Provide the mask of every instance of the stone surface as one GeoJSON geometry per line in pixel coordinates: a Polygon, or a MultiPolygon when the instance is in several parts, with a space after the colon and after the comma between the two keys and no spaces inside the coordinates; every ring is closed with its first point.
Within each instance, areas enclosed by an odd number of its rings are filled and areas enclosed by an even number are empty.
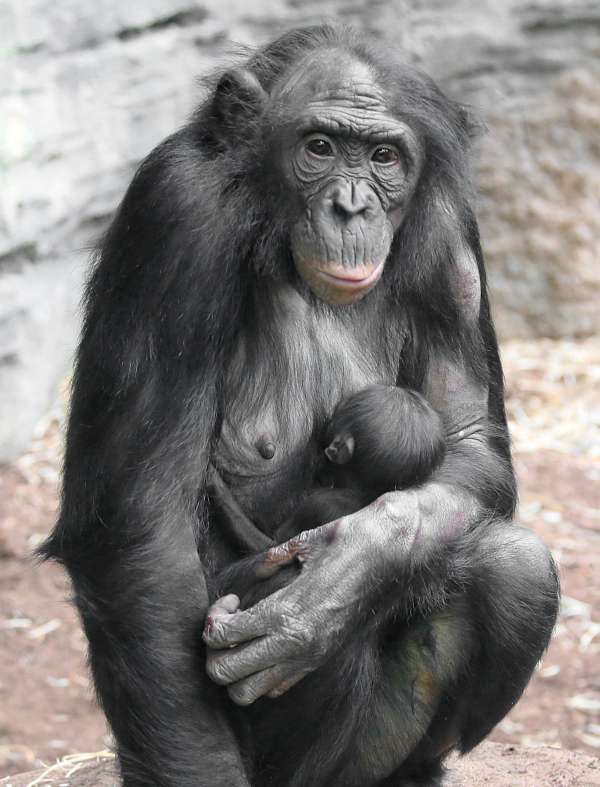
{"type": "Polygon", "coordinates": [[[453,96],[472,105],[486,121],[489,133],[478,144],[479,209],[497,323],[502,336],[563,336],[591,334],[600,330],[600,29],[600,7],[595,0],[413,0],[256,0],[222,0],[203,4],[196,0],[149,0],[141,4],[111,0],[86,3],[73,0],[0,0],[0,26],[3,42],[0,67],[0,460],[16,456],[28,442],[35,423],[52,398],[56,382],[67,368],[74,342],[86,251],[105,226],[140,158],[183,121],[200,93],[194,81],[235,49],[233,43],[262,43],[287,27],[321,21],[324,17],[361,26],[405,50],[407,59],[429,71],[453,96]]]}
{"type": "Polygon", "coordinates": [[[54,398],[58,379],[67,371],[77,333],[79,300],[90,247],[103,230],[138,162],[153,146],[179,126],[191,110],[198,94],[195,77],[211,67],[221,52],[217,45],[223,36],[223,26],[193,0],[154,0],[142,3],[99,2],[82,4],[76,0],[0,0],[0,27],[4,44],[0,59],[0,320],[0,460],[14,458],[28,445],[34,426],[54,398]]]}
{"type": "MultiPolygon", "coordinates": [[[[600,761],[582,753],[547,747],[526,748],[485,742],[472,753],[463,758],[451,757],[447,778],[443,783],[449,787],[543,787],[591,787],[600,786],[600,761]]],[[[119,787],[121,782],[117,775],[113,760],[109,757],[95,758],[89,754],[65,758],[64,762],[49,769],[0,779],[0,787],[28,787],[33,784],[49,787],[119,787]]]]}

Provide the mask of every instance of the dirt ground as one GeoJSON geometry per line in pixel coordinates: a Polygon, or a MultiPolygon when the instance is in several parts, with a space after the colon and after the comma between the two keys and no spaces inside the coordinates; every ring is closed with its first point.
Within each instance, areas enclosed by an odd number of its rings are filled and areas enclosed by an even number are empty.
{"type": "MultiPolygon", "coordinates": [[[[600,338],[578,342],[564,341],[507,342],[502,349],[508,385],[508,403],[521,496],[520,519],[546,539],[560,565],[563,590],[562,614],[550,648],[519,705],[494,730],[492,740],[530,745],[553,744],[599,756],[600,742],[600,338]]],[[[47,533],[56,515],[62,410],[60,406],[41,424],[30,452],[13,465],[0,468],[0,776],[36,768],[68,753],[104,750],[111,743],[102,717],[96,706],[85,664],[85,641],[75,615],[67,601],[70,589],[60,569],[52,565],[37,566],[30,555],[47,533]]]]}

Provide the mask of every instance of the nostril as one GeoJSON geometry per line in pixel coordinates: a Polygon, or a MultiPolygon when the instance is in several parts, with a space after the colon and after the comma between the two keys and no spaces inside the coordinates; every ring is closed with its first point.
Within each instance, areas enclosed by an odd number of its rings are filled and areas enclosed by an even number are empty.
{"type": "Polygon", "coordinates": [[[362,201],[351,201],[347,199],[333,198],[333,211],[339,217],[347,220],[366,211],[367,209],[367,204],[361,200],[362,201]]]}
{"type": "Polygon", "coordinates": [[[332,195],[332,205],[335,215],[345,220],[347,220],[366,211],[368,207],[368,200],[355,183],[348,183],[342,187],[338,187],[332,195]]]}
{"type": "Polygon", "coordinates": [[[333,200],[333,210],[336,215],[341,218],[346,220],[350,218],[355,215],[355,211],[352,207],[337,200],[333,200]]]}

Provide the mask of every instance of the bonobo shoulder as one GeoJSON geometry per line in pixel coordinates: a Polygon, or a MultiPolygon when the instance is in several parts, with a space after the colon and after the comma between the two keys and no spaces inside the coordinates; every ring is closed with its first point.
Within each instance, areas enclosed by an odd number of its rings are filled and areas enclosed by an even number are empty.
{"type": "Polygon", "coordinates": [[[479,317],[481,304],[481,281],[477,261],[473,252],[461,239],[456,248],[452,267],[449,274],[451,288],[462,317],[468,323],[476,322],[479,317]]]}
{"type": "Polygon", "coordinates": [[[230,265],[237,270],[246,236],[231,233],[231,227],[239,218],[242,203],[246,203],[243,212],[252,224],[252,204],[245,194],[231,195],[226,199],[222,198],[232,179],[224,164],[210,155],[202,141],[196,125],[192,122],[160,143],[140,165],[119,207],[114,220],[101,244],[99,272],[110,269],[118,271],[118,281],[109,286],[123,286],[130,298],[136,293],[127,272],[138,281],[147,280],[158,298],[163,287],[180,290],[182,304],[192,305],[190,298],[183,294],[182,287],[195,294],[194,310],[201,309],[202,295],[210,285],[218,287],[230,265]],[[211,282],[200,275],[214,269],[215,280],[211,282]]]}
{"type": "Polygon", "coordinates": [[[142,205],[147,204],[155,210],[181,214],[193,199],[200,200],[205,195],[201,185],[210,179],[209,157],[201,142],[196,135],[193,125],[189,124],[165,139],[150,152],[139,166],[124,199],[123,204],[133,200],[140,200],[142,205]],[[165,204],[164,199],[172,200],[165,204]]]}

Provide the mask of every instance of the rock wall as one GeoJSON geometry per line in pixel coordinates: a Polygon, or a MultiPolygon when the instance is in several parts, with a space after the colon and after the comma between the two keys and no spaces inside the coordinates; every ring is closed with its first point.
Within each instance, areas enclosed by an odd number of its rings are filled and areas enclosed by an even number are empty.
{"type": "Polygon", "coordinates": [[[146,0],[141,2],[58,0],[0,0],[0,29],[2,33],[0,103],[0,459],[15,456],[26,445],[35,422],[46,409],[71,356],[77,328],[77,307],[88,248],[104,227],[137,163],[155,144],[183,121],[199,93],[194,80],[232,49],[231,42],[260,43],[289,26],[331,19],[359,25],[405,49],[407,59],[425,68],[455,96],[480,111],[490,129],[479,145],[480,214],[497,323],[502,336],[560,336],[590,334],[600,329],[600,25],[600,5],[594,0],[370,0],[210,0],[146,0]]]}
{"type": "Polygon", "coordinates": [[[0,60],[0,159],[3,175],[0,195],[0,460],[15,457],[27,444],[35,424],[55,396],[57,382],[69,366],[78,329],[78,306],[90,248],[105,226],[138,162],[154,145],[180,125],[192,107],[196,93],[195,77],[213,66],[221,51],[224,27],[193,0],[145,0],[141,2],[58,0],[0,0],[0,27],[5,58],[0,60]]]}

